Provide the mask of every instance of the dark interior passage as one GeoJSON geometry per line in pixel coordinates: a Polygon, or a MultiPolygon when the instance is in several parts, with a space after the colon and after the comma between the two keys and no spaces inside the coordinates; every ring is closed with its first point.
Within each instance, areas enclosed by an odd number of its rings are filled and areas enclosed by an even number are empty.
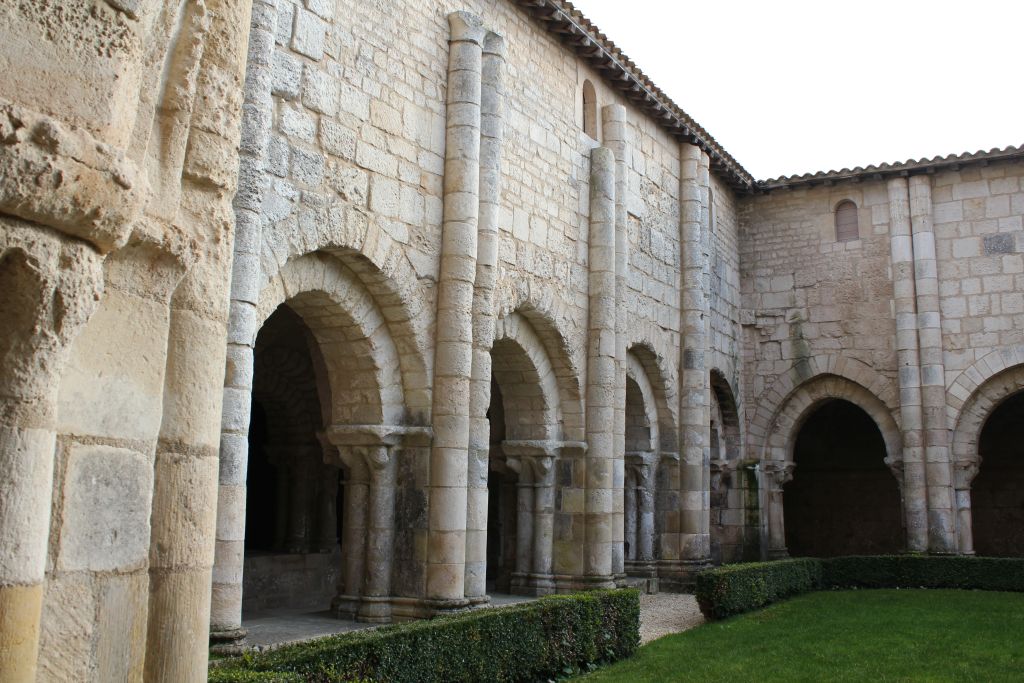
{"type": "Polygon", "coordinates": [[[995,409],[984,425],[979,441],[980,469],[972,485],[971,497],[975,554],[989,556],[1024,557],[1024,392],[1019,392],[1005,401],[995,409]]]}
{"type": "Polygon", "coordinates": [[[784,488],[784,517],[787,548],[792,556],[831,556],[857,554],[881,554],[899,552],[903,547],[904,534],[900,498],[897,481],[884,462],[886,451],[884,440],[876,424],[866,412],[848,401],[832,400],[821,405],[805,421],[796,439],[794,478],[784,488]]]}
{"type": "Polygon", "coordinates": [[[517,490],[517,474],[507,467],[500,445],[506,438],[505,409],[501,389],[496,381],[491,382],[491,402],[487,414],[490,424],[490,447],[488,483],[487,551],[486,588],[488,592],[509,593],[516,559],[517,490]]]}

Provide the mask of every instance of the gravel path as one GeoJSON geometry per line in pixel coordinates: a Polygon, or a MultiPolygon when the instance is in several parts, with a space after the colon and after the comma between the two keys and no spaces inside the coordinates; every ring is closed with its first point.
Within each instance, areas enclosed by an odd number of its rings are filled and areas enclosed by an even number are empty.
{"type": "Polygon", "coordinates": [[[695,596],[687,594],[660,593],[652,595],[642,594],[640,598],[640,624],[641,645],[666,635],[687,630],[703,624],[704,619],[699,610],[695,596]]]}

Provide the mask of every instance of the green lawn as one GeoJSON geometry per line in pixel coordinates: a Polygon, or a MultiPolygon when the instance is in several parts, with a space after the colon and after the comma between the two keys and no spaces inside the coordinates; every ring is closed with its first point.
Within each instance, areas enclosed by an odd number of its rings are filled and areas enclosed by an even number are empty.
{"type": "Polygon", "coordinates": [[[810,593],[758,611],[660,639],[640,649],[634,657],[575,680],[590,683],[601,681],[655,682],[686,681],[1024,681],[1024,594],[957,590],[860,590],[810,593]]]}

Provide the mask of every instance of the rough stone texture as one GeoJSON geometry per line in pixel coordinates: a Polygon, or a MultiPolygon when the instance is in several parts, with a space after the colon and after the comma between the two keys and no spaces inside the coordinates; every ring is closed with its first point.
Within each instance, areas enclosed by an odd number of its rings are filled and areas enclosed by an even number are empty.
{"type": "Polygon", "coordinates": [[[884,471],[900,489],[908,550],[972,552],[975,524],[986,552],[1017,552],[996,527],[1012,507],[996,456],[979,462],[980,435],[991,412],[1024,388],[1024,167],[1018,154],[987,162],[939,163],[818,183],[797,181],[758,194],[736,191],[715,154],[684,143],[514,2],[489,1],[221,0],[181,3],[70,0],[62,3],[5,3],[0,13],[0,295],[0,577],[0,678],[202,680],[208,624],[239,636],[245,593],[246,486],[253,397],[270,416],[309,415],[282,463],[261,502],[300,548],[342,546],[335,588],[328,576],[307,577],[332,598],[332,611],[374,621],[417,618],[482,600],[498,579],[531,594],[620,582],[626,574],[680,586],[712,558],[786,555],[785,485],[801,478],[793,449],[812,409],[833,398],[852,402],[877,424],[885,447],[884,471]],[[256,337],[282,304],[302,322],[290,332],[310,371],[288,375],[289,362],[257,362],[256,337]],[[833,211],[845,199],[858,207],[858,239],[837,242],[833,211]],[[599,175],[605,197],[591,202],[599,143],[614,155],[599,175]],[[595,137],[583,132],[583,87],[593,94],[595,137]],[[981,517],[971,520],[974,476],[984,491],[981,517]],[[506,43],[500,84],[486,65],[506,43]],[[511,563],[494,576],[489,557],[511,563]],[[343,469],[342,493],[328,483],[343,469]]]}

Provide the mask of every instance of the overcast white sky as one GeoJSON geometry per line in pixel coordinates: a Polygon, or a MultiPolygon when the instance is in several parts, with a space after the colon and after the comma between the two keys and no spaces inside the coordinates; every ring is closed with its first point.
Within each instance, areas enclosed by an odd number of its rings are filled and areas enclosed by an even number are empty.
{"type": "Polygon", "coordinates": [[[758,179],[1023,144],[1024,136],[1024,0],[676,0],[572,0],[579,8],[682,108],[694,118],[758,179]]]}

